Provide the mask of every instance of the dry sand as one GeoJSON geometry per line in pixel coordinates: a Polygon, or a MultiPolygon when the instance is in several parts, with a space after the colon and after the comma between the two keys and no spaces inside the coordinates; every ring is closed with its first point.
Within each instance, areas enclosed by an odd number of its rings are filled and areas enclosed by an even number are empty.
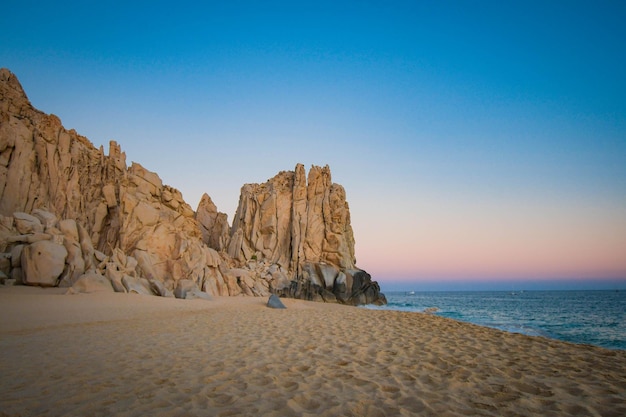
{"type": "Polygon", "coordinates": [[[58,290],[18,287],[0,288],[0,416],[307,416],[446,416],[469,415],[506,416],[622,416],[626,415],[626,351],[615,351],[498,331],[425,314],[381,311],[284,299],[287,310],[273,310],[265,307],[266,298],[219,298],[212,301],[171,299],[125,294],[93,294],[63,295],[58,290]]]}

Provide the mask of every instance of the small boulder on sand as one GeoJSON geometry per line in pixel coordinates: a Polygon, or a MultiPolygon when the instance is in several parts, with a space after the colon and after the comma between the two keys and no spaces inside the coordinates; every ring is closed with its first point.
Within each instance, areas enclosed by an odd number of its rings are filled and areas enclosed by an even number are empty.
{"type": "Polygon", "coordinates": [[[269,298],[267,303],[267,307],[277,309],[286,309],[286,307],[282,302],[279,297],[274,294],[272,294],[269,298]]]}

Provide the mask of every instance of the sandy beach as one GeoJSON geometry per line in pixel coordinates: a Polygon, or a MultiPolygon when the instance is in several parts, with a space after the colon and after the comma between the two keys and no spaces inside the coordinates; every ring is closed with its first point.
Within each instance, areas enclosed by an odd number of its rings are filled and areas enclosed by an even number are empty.
{"type": "Polygon", "coordinates": [[[626,352],[507,333],[425,314],[382,311],[285,299],[286,310],[268,309],[265,298],[237,297],[207,300],[182,300],[117,293],[64,295],[62,290],[19,287],[0,287],[0,416],[262,416],[456,416],[463,415],[506,416],[621,416],[626,415],[626,352]]]}

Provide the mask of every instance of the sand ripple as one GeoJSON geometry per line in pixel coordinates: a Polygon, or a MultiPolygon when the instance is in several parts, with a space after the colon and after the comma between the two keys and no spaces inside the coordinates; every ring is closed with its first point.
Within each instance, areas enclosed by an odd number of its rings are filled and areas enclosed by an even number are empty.
{"type": "Polygon", "coordinates": [[[119,294],[63,296],[1,289],[0,310],[5,321],[0,328],[0,416],[58,416],[62,415],[119,416],[224,416],[247,415],[282,416],[458,416],[469,415],[492,416],[563,415],[626,416],[626,353],[508,333],[423,314],[371,310],[286,300],[287,310],[271,310],[264,306],[265,300],[249,298],[185,301],[119,294]]]}

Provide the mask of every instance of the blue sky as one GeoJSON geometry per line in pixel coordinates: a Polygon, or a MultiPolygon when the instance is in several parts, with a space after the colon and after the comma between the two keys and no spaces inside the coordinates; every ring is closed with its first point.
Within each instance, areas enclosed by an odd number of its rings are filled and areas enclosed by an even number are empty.
{"type": "Polygon", "coordinates": [[[331,166],[334,180],[346,187],[357,244],[357,264],[382,282],[484,280],[491,281],[600,278],[626,281],[626,24],[626,3],[619,1],[578,1],[249,2],[93,2],[18,2],[3,5],[0,65],[11,69],[19,78],[36,108],[59,115],[66,128],[74,128],[98,146],[117,139],[129,158],[160,174],[165,182],[179,189],[194,208],[205,191],[232,220],[241,184],[262,181],[299,163],[331,166]]]}

